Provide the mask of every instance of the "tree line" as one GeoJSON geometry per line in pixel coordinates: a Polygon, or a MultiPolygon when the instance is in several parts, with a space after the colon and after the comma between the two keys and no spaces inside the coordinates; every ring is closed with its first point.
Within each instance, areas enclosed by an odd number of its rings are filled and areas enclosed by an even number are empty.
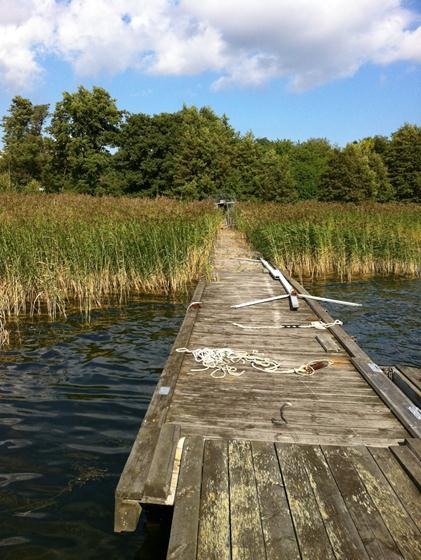
{"type": "Polygon", "coordinates": [[[359,202],[368,200],[384,202],[393,200],[421,202],[421,127],[406,123],[389,137],[376,136],[353,142],[342,148],[331,145],[327,139],[316,138],[301,142],[255,138],[251,132],[242,135],[231,126],[226,116],[219,117],[209,108],[184,107],[178,112],[153,115],[131,113],[118,109],[116,102],[105,89],[96,86],[89,90],[81,86],[75,93],[66,92],[50,113],[49,105],[34,105],[30,100],[20,96],[14,96],[7,114],[2,118],[3,148],[0,154],[0,190],[61,192],[66,191],[94,194],[177,197],[187,199],[202,199],[212,197],[233,197],[239,200],[258,200],[287,202],[302,199],[359,202]]]}

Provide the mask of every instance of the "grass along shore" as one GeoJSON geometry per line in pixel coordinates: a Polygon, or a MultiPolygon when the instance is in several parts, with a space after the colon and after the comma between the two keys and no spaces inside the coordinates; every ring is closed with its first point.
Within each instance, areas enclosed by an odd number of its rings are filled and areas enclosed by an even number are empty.
{"type": "Polygon", "coordinates": [[[183,203],[165,199],[118,198],[63,194],[55,195],[0,194],[0,327],[8,316],[29,313],[46,312],[53,318],[57,313],[64,314],[69,303],[76,303],[84,313],[99,305],[109,296],[124,298],[131,292],[158,294],[181,293],[201,275],[207,266],[220,220],[220,214],[212,204],[203,202],[183,203]]]}
{"type": "Polygon", "coordinates": [[[238,205],[235,214],[236,226],[244,233],[255,249],[278,266],[293,275],[313,278],[334,275],[342,280],[371,275],[392,275],[416,277],[421,275],[421,204],[366,204],[359,206],[351,204],[308,202],[293,204],[242,203],[238,205]]]}

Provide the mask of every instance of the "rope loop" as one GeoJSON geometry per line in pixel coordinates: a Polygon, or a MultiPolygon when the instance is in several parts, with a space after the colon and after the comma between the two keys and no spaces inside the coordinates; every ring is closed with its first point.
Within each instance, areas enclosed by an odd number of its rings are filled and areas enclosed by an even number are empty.
{"type": "Polygon", "coordinates": [[[212,370],[210,376],[216,379],[221,379],[227,376],[240,377],[246,372],[237,368],[238,365],[243,366],[247,365],[259,371],[266,373],[293,373],[303,376],[311,376],[318,370],[333,364],[331,361],[316,361],[301,365],[297,368],[287,369],[282,369],[280,362],[274,359],[263,356],[254,350],[250,352],[243,351],[237,352],[229,348],[211,348],[205,347],[192,350],[184,347],[176,349],[176,352],[191,354],[196,362],[204,366],[201,368],[192,368],[187,374],[192,375],[197,373],[212,370]]]}

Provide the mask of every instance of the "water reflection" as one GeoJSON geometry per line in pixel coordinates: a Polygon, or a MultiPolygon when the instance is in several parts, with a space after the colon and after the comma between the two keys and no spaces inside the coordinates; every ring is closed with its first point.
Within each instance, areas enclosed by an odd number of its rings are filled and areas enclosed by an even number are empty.
{"type": "Polygon", "coordinates": [[[14,345],[1,355],[0,384],[0,554],[2,559],[86,559],[155,558],[165,557],[162,534],[158,543],[154,534],[148,539],[143,517],[138,532],[130,535],[115,535],[112,530],[114,489],[185,311],[185,306],[171,304],[159,299],[154,301],[138,299],[121,309],[107,309],[93,313],[91,325],[81,325],[79,317],[71,317],[65,322],[51,323],[42,318],[20,325],[20,339],[15,335],[14,345]]]}

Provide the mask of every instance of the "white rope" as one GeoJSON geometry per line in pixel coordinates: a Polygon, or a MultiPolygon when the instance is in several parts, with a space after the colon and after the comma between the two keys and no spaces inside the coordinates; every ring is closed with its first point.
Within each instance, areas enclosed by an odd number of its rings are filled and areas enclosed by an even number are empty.
{"type": "Polygon", "coordinates": [[[340,320],[336,320],[331,323],[325,323],[321,321],[314,321],[308,324],[304,324],[300,325],[296,324],[292,325],[257,325],[259,326],[251,325],[244,325],[239,323],[233,322],[233,325],[243,329],[257,330],[264,329],[273,329],[296,328],[313,328],[321,330],[324,330],[337,325],[341,325],[344,323],[340,320]]]}
{"type": "MultiPolygon", "coordinates": [[[[212,370],[210,374],[213,378],[219,379],[230,375],[236,377],[243,375],[245,371],[239,371],[236,365],[248,365],[257,370],[268,373],[294,373],[301,375],[309,376],[314,374],[316,369],[311,366],[312,362],[303,365],[297,368],[287,369],[282,369],[279,361],[260,355],[255,351],[249,352],[237,352],[229,348],[209,348],[205,347],[192,350],[185,348],[179,348],[175,350],[178,352],[191,354],[197,363],[203,364],[203,368],[198,368],[190,369],[189,374],[194,374],[199,372],[212,370]]],[[[334,362],[326,362],[326,365],[330,365],[334,362]]]]}

